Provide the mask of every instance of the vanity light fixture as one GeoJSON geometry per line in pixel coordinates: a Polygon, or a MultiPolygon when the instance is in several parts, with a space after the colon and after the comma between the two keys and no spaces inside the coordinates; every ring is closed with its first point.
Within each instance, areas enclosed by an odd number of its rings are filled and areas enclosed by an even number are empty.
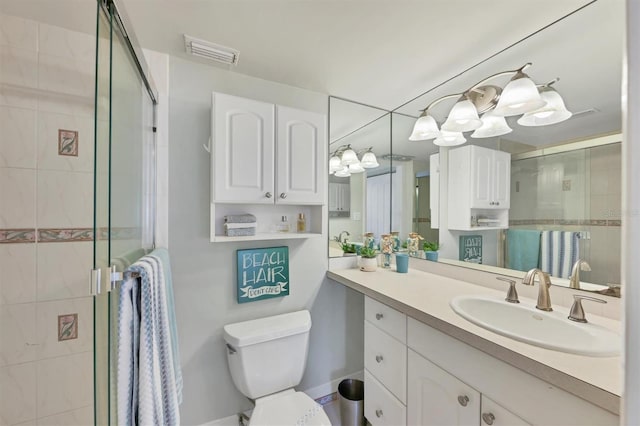
{"type": "Polygon", "coordinates": [[[329,174],[334,174],[338,177],[348,177],[352,174],[365,172],[365,169],[379,167],[379,164],[375,155],[370,148],[356,152],[348,145],[341,146],[332,153],[329,162],[329,174]],[[361,160],[359,159],[359,155],[362,155],[361,160]]]}
{"type": "Polygon", "coordinates": [[[558,92],[550,86],[559,79],[538,87],[523,71],[532,64],[528,63],[518,69],[505,71],[489,76],[462,93],[447,95],[434,100],[424,109],[415,124],[409,140],[416,141],[434,139],[434,144],[441,146],[455,146],[467,142],[462,132],[475,131],[470,137],[483,138],[503,135],[512,131],[504,117],[525,114],[516,122],[524,126],[539,126],[553,124],[566,120],[571,116],[558,92]],[[446,100],[454,98],[459,99],[449,113],[440,130],[430,110],[436,105],[446,100]],[[504,89],[494,85],[487,84],[491,79],[514,74],[504,89]]]}

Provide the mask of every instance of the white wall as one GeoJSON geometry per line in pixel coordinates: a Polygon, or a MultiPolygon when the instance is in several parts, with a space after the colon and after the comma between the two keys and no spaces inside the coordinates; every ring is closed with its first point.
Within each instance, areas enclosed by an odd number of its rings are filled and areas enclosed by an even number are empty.
{"type": "Polygon", "coordinates": [[[240,305],[235,302],[235,253],[236,249],[282,245],[283,241],[248,243],[209,243],[209,156],[202,148],[210,134],[210,108],[211,91],[217,91],[323,113],[327,113],[327,96],[172,57],[170,63],[169,211],[169,243],[171,248],[177,319],[184,379],[184,400],[181,411],[184,424],[198,424],[232,415],[250,407],[250,402],[235,389],[228,371],[222,329],[224,324],[306,308],[311,310],[313,324],[307,370],[300,389],[311,388],[362,369],[363,337],[363,301],[361,296],[324,278],[327,267],[327,236],[305,240],[289,241],[290,258],[291,296],[240,305]]]}

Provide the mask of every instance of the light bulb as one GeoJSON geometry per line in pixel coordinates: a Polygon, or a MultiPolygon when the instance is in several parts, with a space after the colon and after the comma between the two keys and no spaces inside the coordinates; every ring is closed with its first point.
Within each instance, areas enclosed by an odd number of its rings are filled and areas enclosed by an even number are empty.
{"type": "Polygon", "coordinates": [[[425,111],[422,114],[415,123],[414,128],[409,140],[413,141],[426,140],[435,138],[440,136],[440,132],[437,124],[434,118],[425,111]]]}
{"type": "Polygon", "coordinates": [[[542,107],[523,115],[517,122],[519,124],[525,126],[541,126],[555,124],[569,119],[572,115],[572,113],[566,109],[564,102],[562,98],[557,91],[547,86],[541,93],[541,98],[547,103],[542,107]]]}
{"type": "Polygon", "coordinates": [[[379,162],[378,164],[377,159],[374,153],[370,151],[367,151],[363,156],[361,162],[361,166],[366,169],[369,168],[374,168],[379,167],[379,162]]]}
{"type": "Polygon", "coordinates": [[[466,139],[461,132],[452,132],[442,131],[442,135],[434,140],[434,144],[447,147],[460,145],[465,143],[466,139]]]}
{"type": "Polygon", "coordinates": [[[497,105],[493,113],[498,116],[511,116],[526,113],[540,108],[547,103],[542,99],[534,82],[525,74],[519,71],[511,80],[503,90],[497,105]]]}
{"type": "Polygon", "coordinates": [[[358,163],[359,161],[355,152],[350,148],[349,148],[343,152],[342,157],[341,163],[343,166],[347,166],[351,164],[358,163]]]}
{"type": "Polygon", "coordinates": [[[477,111],[475,107],[471,101],[465,98],[465,99],[458,101],[451,110],[447,119],[442,126],[442,131],[457,132],[464,132],[474,130],[482,126],[482,121],[479,119],[477,111]]]}
{"type": "Polygon", "coordinates": [[[498,136],[506,134],[512,132],[512,130],[508,125],[504,117],[494,115],[492,112],[488,112],[483,115],[481,119],[483,123],[482,127],[475,130],[471,135],[471,137],[476,138],[485,138],[498,136]]]}

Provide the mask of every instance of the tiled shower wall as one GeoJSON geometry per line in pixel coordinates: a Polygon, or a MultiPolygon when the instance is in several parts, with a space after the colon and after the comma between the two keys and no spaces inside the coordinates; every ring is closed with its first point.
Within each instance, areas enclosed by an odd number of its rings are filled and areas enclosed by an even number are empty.
{"type": "Polygon", "coordinates": [[[510,226],[517,228],[587,232],[588,239],[580,241],[580,255],[590,263],[592,271],[580,272],[583,281],[601,284],[620,284],[621,234],[621,144],[617,143],[542,157],[513,161],[512,168],[510,226]]]}
{"type": "Polygon", "coordinates": [[[95,36],[0,14],[0,424],[63,425],[93,423],[93,311],[89,288],[89,274],[92,264],[93,184],[95,36]]]}

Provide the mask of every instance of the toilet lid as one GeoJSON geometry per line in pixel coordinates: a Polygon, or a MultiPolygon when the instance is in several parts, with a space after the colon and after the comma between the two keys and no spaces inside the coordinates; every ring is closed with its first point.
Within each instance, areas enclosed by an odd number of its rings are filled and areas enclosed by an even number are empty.
{"type": "Polygon", "coordinates": [[[280,397],[263,402],[258,401],[254,409],[249,422],[250,426],[331,426],[329,419],[321,406],[303,392],[292,392],[284,395],[280,397]]]}

